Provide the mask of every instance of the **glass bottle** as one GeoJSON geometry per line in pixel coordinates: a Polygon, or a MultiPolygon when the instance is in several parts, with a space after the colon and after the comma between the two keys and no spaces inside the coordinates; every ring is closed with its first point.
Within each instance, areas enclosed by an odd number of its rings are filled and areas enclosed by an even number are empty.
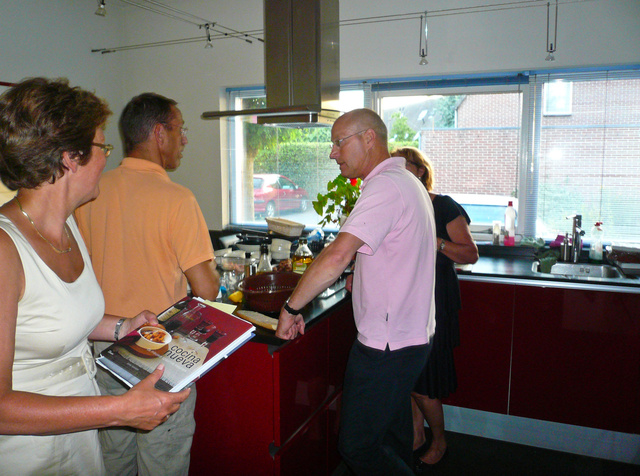
{"type": "Polygon", "coordinates": [[[261,252],[256,272],[256,274],[260,274],[273,271],[272,269],[269,257],[269,249],[267,244],[260,244],[260,252],[261,252]]]}
{"type": "Polygon", "coordinates": [[[313,260],[313,254],[309,248],[307,243],[308,243],[306,238],[299,238],[299,245],[294,254],[292,260],[292,271],[301,274],[306,270],[313,260]]]}
{"type": "Polygon", "coordinates": [[[515,232],[516,212],[513,206],[513,201],[509,201],[508,206],[505,211],[505,231],[504,246],[515,246],[515,232]]]}
{"type": "Polygon", "coordinates": [[[604,231],[602,225],[604,223],[597,221],[591,231],[591,241],[589,251],[589,260],[596,263],[601,263],[603,260],[603,239],[604,231]]]}
{"type": "Polygon", "coordinates": [[[246,251],[248,252],[245,252],[244,273],[244,277],[247,278],[255,274],[256,270],[254,264],[252,264],[252,259],[251,252],[246,251]]]}

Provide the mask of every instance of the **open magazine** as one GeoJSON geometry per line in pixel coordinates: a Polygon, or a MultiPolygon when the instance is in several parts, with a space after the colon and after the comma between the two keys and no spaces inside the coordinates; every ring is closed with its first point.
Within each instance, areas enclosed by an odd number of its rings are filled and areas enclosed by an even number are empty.
{"type": "Polygon", "coordinates": [[[163,377],[156,384],[157,389],[172,392],[180,391],[210,370],[253,337],[255,328],[252,324],[213,306],[214,304],[196,297],[192,298],[186,297],[157,316],[161,326],[142,326],[105,349],[96,360],[97,364],[106,369],[130,387],[136,384],[153,372],[160,363],[166,365],[163,377]]]}

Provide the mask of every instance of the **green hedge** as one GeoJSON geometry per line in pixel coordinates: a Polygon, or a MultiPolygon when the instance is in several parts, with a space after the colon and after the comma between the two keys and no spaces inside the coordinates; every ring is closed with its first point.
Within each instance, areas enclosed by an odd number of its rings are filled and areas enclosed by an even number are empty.
{"type": "Polygon", "coordinates": [[[304,143],[287,143],[281,144],[274,150],[262,150],[256,157],[254,163],[254,174],[265,173],[281,174],[289,178],[308,191],[310,199],[315,199],[318,193],[327,193],[327,183],[335,178],[340,173],[339,168],[334,160],[330,159],[331,144],[326,142],[318,143],[304,143]]]}

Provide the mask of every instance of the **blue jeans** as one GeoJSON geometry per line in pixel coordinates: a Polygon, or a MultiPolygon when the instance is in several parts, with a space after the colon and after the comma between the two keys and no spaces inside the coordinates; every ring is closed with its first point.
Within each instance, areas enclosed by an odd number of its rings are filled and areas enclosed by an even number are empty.
{"type": "Polygon", "coordinates": [[[412,458],[413,432],[410,393],[426,361],[432,344],[408,347],[394,351],[388,349],[381,351],[367,347],[356,340],[351,350],[345,375],[340,427],[339,449],[344,461],[358,475],[413,475],[412,458]]]}

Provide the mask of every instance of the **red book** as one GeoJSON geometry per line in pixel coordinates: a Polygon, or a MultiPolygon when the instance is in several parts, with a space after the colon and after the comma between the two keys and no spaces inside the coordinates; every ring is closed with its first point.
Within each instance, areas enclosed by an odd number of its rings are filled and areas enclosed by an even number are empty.
{"type": "Polygon", "coordinates": [[[255,326],[233,315],[211,306],[204,299],[186,297],[157,316],[161,326],[142,326],[116,342],[101,353],[96,362],[130,387],[136,384],[154,371],[159,364],[165,364],[164,376],[156,383],[156,388],[171,392],[176,392],[182,390],[214,367],[254,336],[255,326]]]}

